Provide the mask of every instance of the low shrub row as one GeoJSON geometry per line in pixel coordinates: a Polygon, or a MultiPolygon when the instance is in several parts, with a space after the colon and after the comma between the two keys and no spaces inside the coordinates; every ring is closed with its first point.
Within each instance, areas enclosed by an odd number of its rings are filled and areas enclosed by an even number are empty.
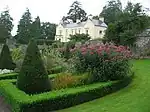
{"type": "MultiPolygon", "coordinates": [[[[0,75],[0,80],[15,79],[17,79],[18,73],[12,73],[10,74],[4,74],[0,75]]],[[[49,77],[51,79],[55,78],[57,75],[58,74],[50,74],[49,77]]]]}
{"type": "Polygon", "coordinates": [[[10,81],[6,80],[0,81],[0,94],[4,96],[8,103],[11,104],[13,112],[46,112],[61,109],[69,107],[75,105],[92,100],[103,96],[116,91],[117,90],[126,86],[131,82],[132,78],[133,77],[127,77],[122,80],[118,81],[104,82],[87,85],[74,88],[63,89],[54,91],[46,92],[41,94],[31,95],[31,96],[20,90],[14,85],[10,81]]]}

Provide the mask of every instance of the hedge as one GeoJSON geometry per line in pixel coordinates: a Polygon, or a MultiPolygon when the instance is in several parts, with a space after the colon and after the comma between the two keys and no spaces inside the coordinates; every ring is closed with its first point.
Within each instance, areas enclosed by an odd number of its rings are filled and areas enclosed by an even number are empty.
{"type": "MultiPolygon", "coordinates": [[[[1,74],[0,76],[0,80],[13,79],[17,79],[18,73],[10,73],[8,74],[1,74]]],[[[58,74],[50,74],[49,77],[51,79],[55,78],[57,75],[58,74]]]]}
{"type": "Polygon", "coordinates": [[[6,80],[0,81],[0,94],[4,96],[7,101],[12,107],[12,111],[15,112],[45,112],[52,111],[69,107],[98,98],[104,96],[108,94],[116,91],[126,86],[131,82],[132,78],[133,77],[127,77],[122,80],[118,81],[104,82],[81,86],[80,87],[63,89],[54,91],[46,92],[41,94],[33,95],[30,96],[24,92],[20,90],[14,85],[11,82],[11,80],[6,80]]]}

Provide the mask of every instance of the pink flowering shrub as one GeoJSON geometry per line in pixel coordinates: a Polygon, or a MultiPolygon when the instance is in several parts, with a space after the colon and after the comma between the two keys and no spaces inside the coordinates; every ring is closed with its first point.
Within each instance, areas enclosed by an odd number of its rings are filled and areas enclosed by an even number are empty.
{"type": "Polygon", "coordinates": [[[95,82],[96,81],[103,81],[114,80],[118,80],[123,78],[127,76],[127,75],[130,70],[129,57],[130,59],[131,54],[130,50],[126,47],[122,46],[118,46],[110,45],[106,44],[108,45],[84,45],[80,47],[72,49],[71,50],[75,58],[74,63],[74,67],[76,72],[80,73],[89,72],[91,75],[91,80],[95,82]]]}

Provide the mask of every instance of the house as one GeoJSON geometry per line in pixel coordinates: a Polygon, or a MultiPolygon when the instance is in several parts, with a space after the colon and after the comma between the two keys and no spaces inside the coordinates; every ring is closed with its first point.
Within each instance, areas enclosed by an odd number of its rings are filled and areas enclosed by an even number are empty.
{"type": "Polygon", "coordinates": [[[91,38],[91,40],[99,38],[103,38],[105,33],[106,28],[107,30],[107,26],[104,22],[104,18],[100,18],[99,20],[91,19],[90,17],[86,20],[88,21],[82,22],[77,21],[76,23],[67,23],[69,24],[61,22],[60,22],[56,29],[56,33],[55,40],[60,40],[62,42],[68,42],[70,37],[70,35],[80,34],[84,33],[85,34],[89,34],[89,35],[91,38]]]}

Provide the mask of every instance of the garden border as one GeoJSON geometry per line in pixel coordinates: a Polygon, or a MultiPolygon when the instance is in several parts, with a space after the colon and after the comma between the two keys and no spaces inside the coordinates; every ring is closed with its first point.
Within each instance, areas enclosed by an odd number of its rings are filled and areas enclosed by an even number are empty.
{"type": "Polygon", "coordinates": [[[62,109],[69,107],[86,102],[94,99],[99,98],[108,94],[116,91],[122,88],[127,86],[132,80],[133,75],[130,76],[123,79],[124,80],[109,82],[102,83],[98,83],[87,85],[74,88],[61,89],[61,90],[47,92],[40,94],[30,96],[17,88],[12,84],[13,80],[4,80],[0,81],[0,93],[12,107],[12,111],[15,112],[44,112],[51,111],[55,110],[62,109]]]}

